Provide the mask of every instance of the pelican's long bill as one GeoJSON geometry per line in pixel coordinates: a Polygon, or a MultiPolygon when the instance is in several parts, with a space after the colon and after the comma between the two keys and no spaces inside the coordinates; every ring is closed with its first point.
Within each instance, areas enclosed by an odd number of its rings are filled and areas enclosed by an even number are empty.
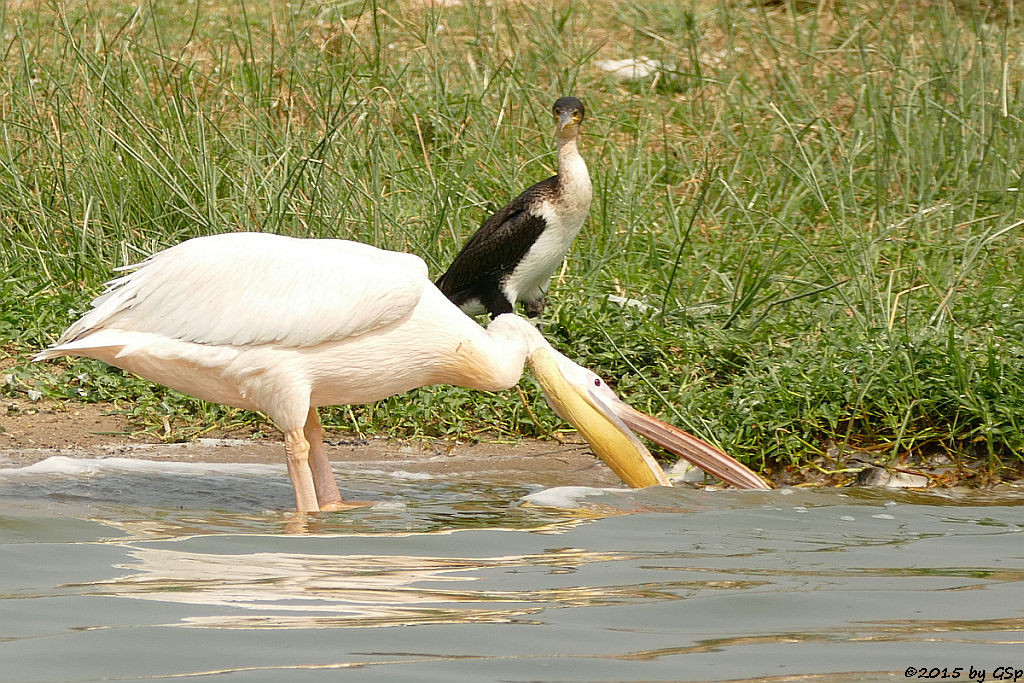
{"type": "Polygon", "coordinates": [[[691,434],[674,426],[633,408],[621,400],[617,400],[613,408],[620,420],[630,429],[646,437],[704,471],[740,489],[768,490],[772,487],[754,472],[722,451],[691,434]]]}
{"type": "Polygon", "coordinates": [[[655,459],[635,435],[635,431],[738,489],[767,489],[772,488],[754,472],[715,447],[680,429],[632,408],[619,399],[597,375],[574,363],[550,348],[540,348],[530,355],[528,361],[551,407],[557,414],[577,428],[597,455],[629,486],[639,488],[655,485],[671,486],[671,482],[655,459]]]}

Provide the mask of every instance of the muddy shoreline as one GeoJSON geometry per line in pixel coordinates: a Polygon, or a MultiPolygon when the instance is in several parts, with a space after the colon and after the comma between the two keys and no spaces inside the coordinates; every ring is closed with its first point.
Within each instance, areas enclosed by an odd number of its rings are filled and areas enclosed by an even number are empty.
{"type": "MultiPolygon", "coordinates": [[[[225,463],[260,463],[284,465],[283,439],[275,431],[263,437],[251,429],[212,434],[186,442],[172,443],[133,429],[125,417],[106,404],[63,404],[55,402],[6,399],[0,402],[0,461],[4,467],[24,467],[52,456],[87,458],[110,457],[225,463]]],[[[330,460],[355,466],[436,474],[450,473],[513,477],[529,474],[532,481],[547,485],[621,486],[621,482],[607,467],[593,456],[587,444],[576,436],[563,443],[526,439],[504,442],[484,440],[474,444],[453,440],[392,440],[376,438],[359,439],[348,433],[327,431],[326,438],[330,460]]],[[[856,485],[907,488],[1022,488],[1024,477],[1019,468],[990,472],[977,460],[956,460],[940,454],[895,464],[879,453],[853,452],[832,452],[805,468],[767,473],[776,486],[833,486],[856,485]]]]}
{"type": "MultiPolygon", "coordinates": [[[[6,400],[0,404],[0,460],[4,467],[24,467],[54,456],[86,458],[109,457],[220,463],[258,463],[285,466],[283,439],[276,432],[257,438],[243,430],[227,433],[216,433],[186,442],[168,443],[146,433],[133,431],[124,416],[112,413],[112,406],[92,404],[62,405],[6,400]]],[[[325,439],[330,460],[354,466],[437,474],[451,473],[514,477],[518,473],[529,473],[532,481],[547,485],[574,484],[592,486],[618,486],[618,477],[592,455],[586,442],[574,438],[563,443],[525,439],[507,443],[497,442],[464,443],[460,441],[364,439],[328,431],[325,439]]]]}

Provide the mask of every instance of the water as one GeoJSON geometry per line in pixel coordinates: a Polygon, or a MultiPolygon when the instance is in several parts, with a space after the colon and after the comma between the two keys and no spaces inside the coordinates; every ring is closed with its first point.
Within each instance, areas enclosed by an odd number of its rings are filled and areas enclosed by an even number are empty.
{"type": "Polygon", "coordinates": [[[51,459],[30,468],[0,470],[0,681],[218,680],[250,681],[698,681],[747,679],[837,681],[905,680],[911,666],[917,679],[976,680],[1010,676],[1024,664],[1024,494],[926,494],[880,490],[707,492],[685,489],[610,492],[593,489],[545,489],[508,475],[448,477],[338,469],[344,494],[383,501],[375,507],[307,518],[285,513],[292,495],[282,467],[51,459]]]}

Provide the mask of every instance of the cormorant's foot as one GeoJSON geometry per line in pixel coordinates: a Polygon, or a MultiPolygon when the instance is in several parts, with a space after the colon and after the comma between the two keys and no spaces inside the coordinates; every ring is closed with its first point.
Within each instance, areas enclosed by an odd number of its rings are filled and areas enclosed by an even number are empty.
{"type": "Polygon", "coordinates": [[[541,297],[532,301],[524,301],[524,309],[527,316],[533,318],[540,316],[546,305],[546,297],[541,297]]]}
{"type": "Polygon", "coordinates": [[[346,510],[375,505],[378,501],[358,501],[345,500],[337,502],[328,503],[321,506],[320,511],[325,512],[345,511],[346,510]]]}

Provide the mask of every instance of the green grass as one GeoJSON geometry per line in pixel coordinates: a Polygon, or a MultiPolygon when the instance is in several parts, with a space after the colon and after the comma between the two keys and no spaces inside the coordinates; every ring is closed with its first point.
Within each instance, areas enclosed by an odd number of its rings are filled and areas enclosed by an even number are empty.
{"type": "MultiPolygon", "coordinates": [[[[689,428],[757,467],[800,465],[838,444],[877,448],[895,457],[938,449],[1018,466],[1024,453],[1024,343],[1021,178],[1024,27],[1011,4],[866,0],[800,1],[473,3],[441,10],[395,0],[289,3],[192,3],[152,0],[134,9],[110,2],[4,4],[0,18],[6,53],[0,83],[0,346],[10,358],[0,396],[36,392],[64,400],[118,400],[149,428],[169,419],[180,434],[258,417],[201,403],[85,360],[31,367],[26,360],[80,313],[117,266],[196,235],[238,230],[349,238],[419,254],[439,274],[487,212],[553,170],[551,104],[559,95],[576,93],[589,107],[583,147],[596,188],[591,216],[549,298],[545,332],[564,351],[609,378],[631,403],[689,428]],[[640,56],[661,60],[673,67],[642,83],[620,84],[594,67],[596,59],[640,56]],[[625,309],[608,301],[609,293],[642,300],[649,309],[625,309]]],[[[411,435],[544,434],[560,426],[533,390],[535,423],[514,392],[490,396],[445,386],[328,414],[328,422],[368,433],[411,435]]]]}

